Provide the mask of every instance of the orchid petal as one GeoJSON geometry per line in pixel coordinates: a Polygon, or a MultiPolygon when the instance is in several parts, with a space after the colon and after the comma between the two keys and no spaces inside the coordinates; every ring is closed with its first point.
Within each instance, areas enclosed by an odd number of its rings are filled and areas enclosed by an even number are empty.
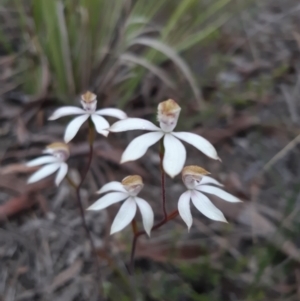
{"type": "Polygon", "coordinates": [[[71,141],[75,136],[84,122],[89,118],[89,115],[87,114],[80,116],[73,119],[68,125],[66,129],[64,137],[64,141],[67,143],[71,141]]]}
{"type": "Polygon", "coordinates": [[[210,219],[218,221],[227,222],[223,214],[208,198],[208,197],[199,192],[195,190],[191,192],[191,198],[194,205],[201,213],[210,219]]]}
{"type": "Polygon", "coordinates": [[[30,161],[26,163],[26,166],[30,167],[35,166],[37,166],[49,163],[54,163],[58,161],[58,159],[56,157],[52,156],[44,156],[37,158],[30,161]]]}
{"type": "Polygon", "coordinates": [[[219,188],[211,186],[205,185],[201,185],[197,187],[197,190],[199,190],[203,192],[215,195],[224,200],[228,202],[237,203],[237,202],[241,202],[241,200],[234,196],[219,188]]]}
{"type": "Polygon", "coordinates": [[[152,209],[148,202],[141,198],[137,197],[134,198],[138,206],[141,213],[143,224],[145,230],[148,235],[149,237],[150,235],[150,233],[153,226],[154,220],[154,214],[152,209]]]}
{"type": "Polygon", "coordinates": [[[89,207],[86,209],[89,210],[98,211],[104,209],[113,204],[121,201],[128,197],[128,195],[127,193],[119,192],[113,192],[104,196],[99,199],[93,204],[89,207]]]}
{"type": "Polygon", "coordinates": [[[120,182],[115,181],[111,181],[113,182],[110,182],[102,186],[100,190],[96,192],[99,194],[105,193],[109,191],[113,191],[126,192],[125,188],[123,186],[120,182]]]}
{"type": "Polygon", "coordinates": [[[217,152],[213,145],[207,140],[204,138],[196,134],[187,132],[173,132],[172,134],[176,137],[192,145],[196,148],[202,152],[207,156],[213,159],[220,160],[217,154],[217,152]]]}
{"type": "Polygon", "coordinates": [[[201,185],[207,184],[211,184],[221,186],[225,186],[213,178],[209,176],[203,176],[203,177],[200,182],[200,184],[196,187],[197,191],[198,189],[201,185]]]}
{"type": "Polygon", "coordinates": [[[151,133],[144,134],[132,140],[125,150],[122,155],[121,162],[122,163],[135,160],[138,159],[144,155],[149,147],[154,144],[163,137],[164,133],[160,132],[149,132],[151,133]]]}
{"type": "Polygon", "coordinates": [[[97,110],[95,113],[95,114],[109,116],[114,117],[119,119],[123,119],[127,118],[127,114],[121,110],[120,109],[112,108],[107,108],[105,109],[97,110]]]}
{"type": "Polygon", "coordinates": [[[92,113],[91,118],[95,126],[97,132],[100,133],[104,130],[109,128],[110,125],[109,124],[106,119],[101,116],[94,114],[93,115],[92,113]]]}
{"type": "Polygon", "coordinates": [[[109,135],[109,131],[105,130],[102,130],[98,132],[100,134],[106,137],[109,135]]]}
{"type": "Polygon", "coordinates": [[[180,197],[178,203],[178,211],[180,215],[183,220],[187,225],[188,226],[188,230],[190,230],[193,220],[191,213],[190,206],[191,191],[185,191],[180,197]]]}
{"type": "Polygon", "coordinates": [[[68,171],[68,165],[64,162],[62,162],[59,170],[56,176],[55,181],[56,186],[58,186],[62,181],[65,177],[68,171]]]}
{"type": "Polygon", "coordinates": [[[54,111],[52,115],[47,119],[51,120],[55,120],[62,117],[72,115],[76,115],[85,114],[86,112],[86,111],[80,108],[71,106],[67,106],[58,109],[54,111]]]}
{"type": "Polygon", "coordinates": [[[164,143],[165,151],[163,161],[163,166],[166,173],[172,178],[179,174],[182,170],[186,159],[186,152],[185,148],[181,142],[176,138],[170,134],[166,134],[164,138],[164,143]]]}
{"type": "Polygon", "coordinates": [[[122,120],[118,121],[111,126],[109,130],[112,132],[120,132],[132,130],[143,130],[156,131],[160,131],[162,130],[151,122],[150,121],[139,118],[129,118],[122,120]]]}
{"type": "Polygon", "coordinates": [[[27,183],[33,183],[39,181],[44,178],[45,178],[50,175],[54,173],[61,165],[61,163],[52,163],[44,166],[37,171],[33,174],[31,176],[28,180],[27,183]]]}
{"type": "Polygon", "coordinates": [[[133,198],[130,197],[123,203],[112,224],[110,234],[113,234],[120,231],[126,227],[133,219],[136,213],[137,206],[136,203],[133,198]]]}

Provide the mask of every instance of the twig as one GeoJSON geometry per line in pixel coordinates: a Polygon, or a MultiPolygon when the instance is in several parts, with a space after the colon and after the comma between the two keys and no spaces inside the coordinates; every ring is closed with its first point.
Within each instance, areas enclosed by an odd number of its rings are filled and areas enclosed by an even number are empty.
{"type": "Polygon", "coordinates": [[[290,151],[300,143],[300,135],[299,135],[291,141],[280,151],[268,162],[265,164],[262,170],[262,172],[268,171],[271,167],[281,159],[290,151]]]}
{"type": "Polygon", "coordinates": [[[298,123],[299,121],[299,117],[297,111],[296,104],[296,100],[293,96],[288,90],[287,86],[282,84],[281,86],[280,84],[280,89],[282,93],[287,104],[288,109],[293,123],[298,123]]]}

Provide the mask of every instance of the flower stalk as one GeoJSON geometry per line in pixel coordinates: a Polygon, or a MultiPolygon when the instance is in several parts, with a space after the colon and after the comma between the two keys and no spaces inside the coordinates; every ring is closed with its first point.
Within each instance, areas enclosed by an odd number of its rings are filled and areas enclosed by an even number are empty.
{"type": "MultiPolygon", "coordinates": [[[[144,230],[140,231],[136,231],[136,229],[137,228],[132,228],[135,229],[134,232],[133,230],[134,236],[132,241],[131,252],[129,270],[130,275],[132,275],[134,274],[134,260],[136,248],[137,241],[140,236],[147,234],[144,230]]],[[[164,225],[171,220],[177,217],[179,213],[178,210],[175,210],[165,217],[159,222],[153,226],[152,231],[154,231],[160,228],[160,227],[164,225]]]]}
{"type": "Polygon", "coordinates": [[[164,220],[168,219],[167,218],[166,202],[165,189],[165,174],[163,166],[163,162],[164,154],[165,151],[163,143],[163,139],[161,139],[160,142],[159,157],[160,155],[160,162],[161,180],[161,186],[162,204],[163,212],[164,216],[164,220]]]}
{"type": "Polygon", "coordinates": [[[88,162],[85,170],[78,185],[75,184],[69,176],[67,176],[67,179],[69,183],[75,190],[76,194],[76,198],[79,209],[83,227],[84,227],[86,233],[90,242],[91,248],[95,256],[97,267],[97,274],[99,274],[100,270],[100,264],[96,248],[87,224],[86,220],[83,206],[80,193],[80,190],[90,168],[93,156],[93,146],[95,134],[95,129],[93,124],[90,120],[89,123],[89,129],[88,138],[90,149],[89,148],[88,162]]]}
{"type": "Polygon", "coordinates": [[[132,232],[133,230],[134,235],[138,232],[138,228],[137,223],[135,219],[133,219],[131,223],[132,227],[132,232]]]}
{"type": "MultiPolygon", "coordinates": [[[[157,229],[159,228],[169,221],[174,218],[178,216],[178,210],[176,210],[168,215],[167,213],[166,206],[165,180],[165,174],[163,166],[163,161],[165,150],[162,138],[159,143],[159,154],[160,160],[161,182],[161,193],[162,201],[163,219],[159,222],[153,226],[152,231],[157,229]]],[[[134,260],[136,248],[137,241],[140,236],[146,234],[146,232],[144,231],[138,231],[137,225],[135,220],[133,220],[132,223],[132,228],[134,236],[133,237],[131,251],[130,259],[129,272],[132,276],[134,272],[134,260]]]]}

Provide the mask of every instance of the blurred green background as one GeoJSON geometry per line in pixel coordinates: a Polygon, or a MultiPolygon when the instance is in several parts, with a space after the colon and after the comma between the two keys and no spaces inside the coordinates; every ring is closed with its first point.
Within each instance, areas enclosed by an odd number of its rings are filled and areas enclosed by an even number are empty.
{"type": "MultiPolygon", "coordinates": [[[[201,92],[190,65],[181,55],[211,39],[216,39],[221,25],[225,23],[235,11],[231,0],[208,1],[172,1],[126,1],[122,0],[110,1],[89,0],[81,1],[72,0],[60,1],[37,0],[33,1],[14,1],[4,2],[3,7],[7,7],[1,38],[3,50],[12,53],[17,49],[20,56],[17,67],[19,72],[30,71],[25,78],[21,74],[20,79],[26,93],[33,94],[45,93],[45,89],[63,102],[71,103],[75,95],[89,88],[108,97],[117,98],[118,106],[123,106],[132,99],[147,73],[152,73],[170,89],[177,92],[178,79],[165,66],[171,63],[177,75],[185,80],[184,86],[189,86],[194,98],[201,102],[201,92]]],[[[247,5],[247,1],[242,1],[241,6],[247,5]]]]}

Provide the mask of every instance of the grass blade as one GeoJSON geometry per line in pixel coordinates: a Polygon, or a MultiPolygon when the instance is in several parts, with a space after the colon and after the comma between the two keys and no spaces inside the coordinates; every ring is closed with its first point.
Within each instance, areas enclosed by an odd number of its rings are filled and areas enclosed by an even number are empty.
{"type": "Polygon", "coordinates": [[[142,45],[150,47],[162,53],[176,65],[180,70],[183,74],[190,85],[196,99],[199,103],[201,106],[202,102],[202,98],[198,85],[197,85],[192,73],[190,69],[184,60],[178,55],[174,49],[168,46],[162,42],[158,40],[149,38],[138,38],[140,39],[136,39],[131,42],[130,46],[137,45],[142,45]]]}
{"type": "Polygon", "coordinates": [[[167,86],[173,89],[175,89],[175,85],[164,70],[156,66],[145,59],[129,53],[124,53],[126,54],[121,55],[120,59],[121,61],[130,62],[143,67],[145,68],[162,80],[165,84],[167,86]]]}

